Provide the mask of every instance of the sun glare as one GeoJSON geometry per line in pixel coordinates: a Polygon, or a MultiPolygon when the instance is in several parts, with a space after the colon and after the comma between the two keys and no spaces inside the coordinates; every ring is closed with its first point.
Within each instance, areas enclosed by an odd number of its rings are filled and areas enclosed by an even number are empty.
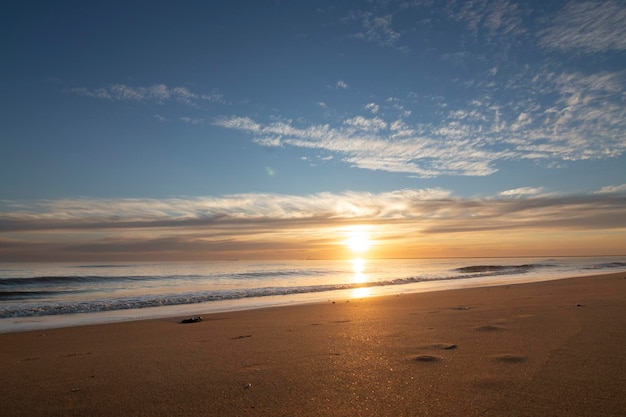
{"type": "Polygon", "coordinates": [[[355,288],[352,292],[352,297],[355,298],[364,298],[370,296],[371,294],[370,288],[364,287],[360,287],[362,288],[355,288]]]}
{"type": "Polygon", "coordinates": [[[369,236],[366,230],[360,229],[354,229],[348,232],[348,237],[345,242],[345,243],[350,250],[355,253],[363,253],[370,249],[371,243],[369,236]]]}
{"type": "Polygon", "coordinates": [[[354,276],[353,281],[357,283],[367,282],[367,278],[364,272],[365,266],[365,262],[363,259],[357,258],[351,261],[352,263],[354,272],[354,276]]]}
{"type": "MultiPolygon", "coordinates": [[[[353,280],[354,284],[363,284],[369,282],[367,275],[364,273],[365,269],[366,261],[360,258],[356,258],[351,261],[352,263],[354,273],[353,280]]],[[[370,288],[365,286],[363,287],[357,287],[352,290],[352,298],[362,298],[370,296],[370,288]]]]}

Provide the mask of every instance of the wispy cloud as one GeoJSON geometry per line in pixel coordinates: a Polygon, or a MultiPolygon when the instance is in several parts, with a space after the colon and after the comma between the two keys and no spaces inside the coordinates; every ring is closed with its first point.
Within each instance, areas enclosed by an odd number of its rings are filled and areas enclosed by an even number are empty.
{"type": "Polygon", "coordinates": [[[544,47],[568,52],[570,51],[591,54],[603,53],[609,51],[626,51],[626,4],[622,1],[608,0],[606,1],[569,1],[551,23],[549,27],[539,33],[539,44],[544,47]]]}
{"type": "Polygon", "coordinates": [[[200,101],[218,102],[223,102],[223,96],[217,93],[203,94],[194,93],[185,87],[169,87],[164,84],[156,84],[145,87],[142,86],[134,87],[123,84],[114,84],[110,86],[93,89],[89,89],[80,87],[72,88],[68,91],[75,94],[93,98],[115,101],[125,101],[154,102],[161,103],[169,101],[174,101],[190,105],[195,104],[200,101]]]}
{"type": "Polygon", "coordinates": [[[410,37],[415,31],[416,26],[422,29],[429,27],[432,23],[433,18],[438,21],[448,19],[461,24],[465,27],[466,31],[464,38],[469,39],[473,42],[486,42],[492,44],[502,44],[513,37],[523,35],[527,31],[523,24],[523,19],[527,13],[517,2],[506,0],[478,0],[469,2],[452,0],[438,2],[430,0],[415,0],[411,1],[373,1],[368,3],[367,7],[351,11],[345,22],[359,22],[359,29],[352,33],[351,37],[373,43],[383,47],[395,49],[406,53],[410,52],[410,37]],[[423,12],[416,21],[412,21],[410,26],[403,26],[395,23],[396,18],[403,15],[412,10],[417,10],[423,12]]]}
{"type": "MultiPolygon", "coordinates": [[[[429,220],[418,225],[419,230],[439,230],[439,223],[467,224],[467,229],[484,230],[496,228],[508,228],[544,226],[553,221],[568,228],[600,227],[606,229],[618,229],[626,227],[626,197],[593,194],[585,196],[534,196],[544,189],[527,187],[503,192],[501,196],[524,195],[528,197],[518,199],[502,198],[460,198],[443,189],[408,189],[379,193],[356,192],[334,193],[320,193],[302,196],[279,194],[240,194],[212,197],[158,199],[91,199],[39,201],[0,201],[0,233],[34,230],[126,229],[195,228],[200,224],[251,227],[255,224],[280,222],[299,224],[325,222],[341,224],[345,222],[392,222],[400,220],[429,220]],[[575,222],[567,224],[565,219],[594,218],[587,223],[575,222]]],[[[623,192],[625,185],[602,188],[600,192],[605,194],[623,192]]]]}
{"type": "Polygon", "coordinates": [[[620,185],[612,185],[603,187],[599,190],[594,193],[598,194],[611,194],[626,193],[626,184],[622,184],[620,185]]]}
{"type": "Polygon", "coordinates": [[[515,2],[506,0],[480,0],[471,2],[459,1],[449,1],[445,9],[445,11],[448,17],[458,22],[463,22],[476,41],[480,33],[486,33],[488,41],[495,41],[499,38],[524,34],[526,30],[523,24],[523,18],[525,13],[520,8],[519,4],[515,2]]]}
{"type": "Polygon", "coordinates": [[[304,196],[273,194],[239,194],[215,197],[183,199],[177,198],[160,200],[154,199],[100,199],[71,199],[32,202],[0,201],[0,232],[16,230],[63,228],[80,229],[85,227],[102,228],[150,227],[194,225],[198,222],[214,223],[265,220],[290,220],[322,218],[327,219],[393,218],[401,216],[410,201],[423,201],[447,198],[450,194],[447,190],[437,189],[401,190],[378,194],[350,192],[340,194],[322,193],[304,196]]]}
{"type": "Polygon", "coordinates": [[[200,125],[204,123],[204,119],[202,118],[194,118],[186,116],[184,116],[179,118],[182,122],[191,124],[196,125],[200,125]]]}
{"type": "Polygon", "coordinates": [[[522,198],[459,198],[442,189],[405,189],[382,193],[348,192],[339,194],[321,193],[301,196],[278,194],[244,194],[199,198],[93,200],[89,199],[40,201],[0,201],[0,259],[25,259],[40,256],[107,259],[129,256],[134,258],[187,257],[197,258],[251,256],[297,256],[302,253],[324,253],[328,256],[338,256],[342,230],[351,225],[370,225],[373,240],[381,242],[379,250],[391,253],[409,248],[423,247],[425,243],[452,233],[459,239],[471,239],[478,244],[486,232],[507,231],[510,239],[522,233],[529,237],[537,233],[602,235],[626,231],[626,197],[622,195],[594,194],[586,196],[531,196],[540,190],[525,189],[511,190],[529,196],[522,198]]]}
{"type": "Polygon", "coordinates": [[[398,41],[401,37],[401,34],[393,28],[393,14],[378,15],[369,11],[358,11],[353,13],[352,18],[359,21],[361,25],[361,29],[352,35],[352,37],[375,43],[381,46],[403,49],[397,45],[398,41]]]}
{"type": "Polygon", "coordinates": [[[546,74],[536,87],[546,95],[557,93],[558,97],[553,103],[537,109],[529,115],[537,118],[541,125],[527,131],[535,139],[533,146],[538,150],[554,145],[553,152],[566,160],[598,159],[618,156],[626,152],[626,143],[621,139],[625,126],[626,107],[625,82],[625,72],[614,73],[604,72],[589,75],[577,73],[546,74]],[[540,143],[540,136],[546,143],[540,143]]]}
{"type": "Polygon", "coordinates": [[[245,117],[234,116],[218,118],[213,124],[226,128],[240,130],[252,135],[257,144],[268,147],[293,147],[330,152],[352,166],[364,169],[400,172],[424,178],[446,175],[484,176],[497,172],[499,163],[514,159],[535,160],[547,165],[569,161],[611,158],[622,155],[626,150],[623,134],[626,129],[626,117],[625,72],[603,72],[588,75],[576,72],[560,73],[539,70],[511,78],[506,88],[509,93],[506,99],[498,99],[497,90],[484,87],[475,90],[484,92],[463,105],[449,104],[439,98],[421,97],[422,107],[430,99],[432,114],[437,114],[438,120],[420,119],[419,113],[411,111],[411,101],[404,102],[397,98],[387,99],[384,107],[370,102],[363,106],[364,114],[350,116],[332,124],[316,124],[296,123],[288,119],[264,123],[245,117]]]}
{"type": "Polygon", "coordinates": [[[264,125],[245,117],[236,117],[222,118],[215,121],[216,125],[240,130],[253,134],[258,145],[269,147],[278,147],[289,146],[327,151],[338,154],[348,163],[356,167],[366,169],[408,173],[422,177],[431,177],[444,174],[473,175],[488,175],[496,170],[489,165],[497,158],[496,154],[480,149],[480,144],[473,144],[462,138],[452,129],[444,128],[436,136],[447,136],[445,143],[440,141],[438,137],[417,136],[400,121],[389,123],[378,117],[370,118],[358,116],[344,120],[337,128],[326,125],[314,125],[301,128],[293,125],[291,121],[271,123],[264,125]]]}
{"type": "Polygon", "coordinates": [[[372,102],[365,105],[365,109],[369,111],[373,114],[377,114],[380,109],[380,106],[372,102]]]}
{"type": "Polygon", "coordinates": [[[517,197],[517,198],[525,196],[530,196],[540,194],[544,190],[543,187],[522,187],[518,188],[504,191],[499,194],[499,195],[507,197],[517,197]]]}

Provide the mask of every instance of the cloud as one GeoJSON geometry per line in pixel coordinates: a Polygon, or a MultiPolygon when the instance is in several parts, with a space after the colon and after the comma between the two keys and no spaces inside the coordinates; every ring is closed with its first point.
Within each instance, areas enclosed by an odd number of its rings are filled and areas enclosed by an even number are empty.
{"type": "Polygon", "coordinates": [[[379,112],[380,108],[380,106],[372,102],[365,105],[365,109],[369,111],[373,114],[375,114],[379,112]]]}
{"type": "Polygon", "coordinates": [[[356,167],[366,169],[408,173],[423,177],[431,177],[444,174],[461,175],[488,175],[496,170],[489,165],[497,158],[498,152],[490,152],[480,149],[480,145],[468,142],[465,138],[453,137],[456,133],[446,129],[439,131],[435,136],[449,135],[448,140],[442,141],[437,137],[402,136],[413,132],[408,129],[400,129],[401,124],[394,122],[391,126],[382,119],[359,116],[344,120],[340,126],[334,128],[327,125],[313,125],[302,128],[294,126],[291,121],[282,121],[263,125],[248,118],[234,117],[217,119],[215,124],[222,127],[238,129],[253,134],[258,145],[269,147],[279,147],[288,146],[327,151],[341,155],[344,161],[356,167]]]}
{"type": "Polygon", "coordinates": [[[393,29],[393,17],[391,14],[377,15],[371,12],[363,12],[359,11],[354,14],[354,19],[360,20],[361,26],[361,30],[352,35],[354,38],[361,39],[386,47],[392,47],[397,48],[397,41],[401,38],[401,34],[393,29]]]}
{"type": "Polygon", "coordinates": [[[587,54],[596,54],[611,51],[626,51],[626,5],[623,1],[609,0],[605,1],[569,1],[551,23],[549,27],[539,33],[539,44],[545,48],[555,49],[565,52],[577,52],[587,54]]]}
{"type": "Polygon", "coordinates": [[[626,142],[622,140],[626,125],[626,72],[603,72],[588,74],[577,72],[553,72],[539,69],[511,77],[506,87],[507,96],[499,96],[496,90],[482,88],[465,103],[447,103],[443,97],[410,97],[407,103],[394,96],[380,105],[369,102],[362,107],[366,113],[348,116],[331,124],[308,124],[299,120],[298,124],[288,119],[264,123],[246,117],[226,116],[216,119],[214,125],[243,131],[252,135],[255,143],[267,147],[292,147],[329,152],[355,168],[405,173],[413,176],[428,178],[445,175],[486,176],[497,171],[501,163],[511,160],[535,160],[547,166],[554,166],[564,162],[618,157],[626,152],[626,142]],[[422,116],[427,109],[436,117],[422,116]],[[412,104],[418,102],[419,111],[413,111],[412,104]]]}
{"type": "Polygon", "coordinates": [[[469,2],[459,2],[451,1],[445,8],[445,12],[449,18],[455,21],[463,23],[475,42],[482,36],[486,36],[487,42],[501,42],[513,36],[519,36],[524,34],[526,30],[523,24],[523,18],[527,12],[521,10],[519,3],[506,0],[480,0],[469,2]]]}
{"type": "Polygon", "coordinates": [[[517,198],[528,195],[535,195],[539,194],[543,191],[543,187],[524,187],[503,191],[499,195],[507,197],[517,197],[517,198]]]}
{"type": "Polygon", "coordinates": [[[244,130],[252,132],[257,132],[261,131],[261,125],[257,123],[248,117],[221,117],[215,120],[215,124],[226,128],[244,130]]]}
{"type": "MultiPolygon", "coordinates": [[[[378,193],[361,192],[319,193],[304,196],[260,193],[238,194],[215,197],[156,199],[75,199],[28,201],[0,201],[0,233],[23,231],[64,230],[105,230],[126,229],[138,234],[142,230],[168,228],[198,230],[198,226],[255,228],[265,224],[303,224],[359,222],[393,222],[401,220],[429,220],[418,227],[422,230],[439,229],[442,224],[467,224],[470,229],[483,230],[496,228],[518,227],[521,221],[527,227],[547,224],[548,219],[594,218],[587,224],[574,222],[566,226],[574,228],[599,227],[610,229],[626,227],[626,216],[615,222],[617,217],[626,213],[626,199],[622,196],[532,196],[540,193],[542,188],[525,187],[500,193],[501,196],[531,196],[517,199],[503,198],[457,198],[445,189],[407,189],[378,193]],[[612,215],[612,220],[602,218],[612,215]]],[[[625,191],[625,185],[603,188],[602,194],[625,191]]]]}
{"type": "Polygon", "coordinates": [[[517,189],[525,198],[457,198],[445,189],[404,189],[379,193],[355,192],[310,194],[301,196],[280,194],[240,194],[212,197],[157,199],[78,199],[0,202],[0,259],[83,259],[119,259],[123,258],[178,259],[245,256],[285,257],[318,250],[333,257],[342,238],[341,230],[353,225],[369,225],[373,239],[401,251],[407,246],[420,247],[435,240],[449,243],[467,239],[478,244],[489,233],[506,231],[509,239],[520,234],[527,236],[566,235],[570,233],[582,233],[588,236],[613,236],[626,230],[626,196],[599,194],[585,196],[533,196],[533,189],[517,189]]]}
{"type": "Polygon", "coordinates": [[[116,101],[156,102],[161,103],[169,101],[174,101],[190,105],[195,104],[200,101],[223,102],[223,96],[217,93],[207,94],[200,94],[194,93],[184,87],[169,87],[163,84],[156,84],[146,87],[134,87],[123,84],[114,84],[104,88],[90,89],[79,87],[68,90],[72,93],[87,97],[116,101]]]}
{"type": "Polygon", "coordinates": [[[377,132],[383,130],[387,128],[387,123],[383,120],[377,117],[371,118],[367,118],[360,116],[356,116],[356,117],[344,120],[343,123],[348,126],[367,132],[377,132]]]}
{"type": "Polygon", "coordinates": [[[500,0],[489,3],[487,7],[490,9],[486,15],[484,23],[484,26],[489,29],[493,36],[499,35],[519,34],[524,33],[525,29],[523,28],[521,14],[517,4],[514,2],[500,0]]]}
{"type": "Polygon", "coordinates": [[[626,202],[626,198],[595,198],[587,196],[543,197],[539,196],[518,199],[476,200],[459,200],[457,204],[452,204],[445,216],[425,229],[424,233],[447,233],[499,231],[532,230],[545,232],[559,230],[565,231],[578,230],[624,230],[626,226],[626,218],[621,217],[626,213],[626,209],[618,207],[626,202]],[[471,216],[464,220],[462,210],[467,210],[465,214],[471,216]]]}
{"type": "Polygon", "coordinates": [[[204,119],[202,118],[194,118],[186,116],[182,117],[179,117],[179,120],[183,121],[182,122],[191,124],[196,125],[200,125],[204,123],[204,119]]]}
{"type": "Polygon", "coordinates": [[[527,150],[533,148],[541,153],[547,152],[564,160],[602,159],[619,156],[626,151],[626,144],[621,138],[625,127],[626,105],[626,97],[623,93],[625,86],[625,72],[603,72],[588,75],[576,72],[566,73],[548,73],[540,75],[541,81],[535,82],[532,87],[546,97],[557,95],[552,103],[530,109],[526,117],[535,121],[529,128],[520,130],[532,139],[527,150]]]}
{"type": "Polygon", "coordinates": [[[596,194],[611,194],[626,193],[626,184],[622,184],[620,185],[612,185],[603,187],[599,190],[594,193],[596,194]]]}
{"type": "Polygon", "coordinates": [[[349,88],[348,84],[344,81],[342,80],[338,80],[340,81],[337,81],[336,85],[335,85],[337,89],[347,89],[349,88]]]}
{"type": "Polygon", "coordinates": [[[114,228],[178,226],[246,221],[267,220],[289,220],[322,218],[327,219],[353,219],[362,217],[391,218],[401,215],[407,201],[416,200],[424,201],[448,197],[450,193],[442,188],[416,190],[408,189],[377,194],[350,192],[340,194],[322,193],[305,196],[298,196],[275,194],[238,194],[216,197],[181,199],[176,198],[159,200],[153,199],[80,199],[46,200],[34,202],[0,201],[0,232],[15,230],[66,228],[72,229],[93,228],[114,228]]]}

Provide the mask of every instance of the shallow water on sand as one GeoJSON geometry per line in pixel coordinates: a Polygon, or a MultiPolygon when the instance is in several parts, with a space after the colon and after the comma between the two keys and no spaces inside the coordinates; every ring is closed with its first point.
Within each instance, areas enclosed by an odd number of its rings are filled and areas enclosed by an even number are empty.
{"type": "Polygon", "coordinates": [[[626,271],[626,257],[578,257],[574,258],[480,258],[369,260],[364,259],[342,260],[257,261],[132,263],[0,263],[0,332],[110,321],[192,314],[198,312],[223,311],[326,300],[335,298],[356,297],[482,285],[492,285],[614,272],[626,271]]]}

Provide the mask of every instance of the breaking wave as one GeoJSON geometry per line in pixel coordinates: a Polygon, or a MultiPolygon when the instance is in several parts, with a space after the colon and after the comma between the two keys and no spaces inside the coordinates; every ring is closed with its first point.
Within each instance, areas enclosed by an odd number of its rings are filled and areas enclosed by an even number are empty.
{"type": "MultiPolygon", "coordinates": [[[[398,278],[388,278],[397,273],[393,267],[379,267],[369,274],[370,281],[357,283],[346,279],[339,283],[330,277],[341,277],[347,274],[346,270],[339,269],[333,264],[311,264],[309,268],[296,263],[276,266],[270,264],[238,266],[234,269],[194,274],[161,274],[131,275],[131,270],[125,271],[118,265],[89,265],[88,268],[103,268],[102,276],[95,273],[76,276],[69,274],[61,274],[57,276],[6,276],[0,280],[0,318],[30,317],[99,312],[201,303],[250,298],[326,292],[359,288],[395,286],[425,282],[480,278],[494,276],[511,276],[529,274],[553,274],[563,270],[564,262],[554,259],[531,263],[506,264],[492,263],[458,266],[463,264],[457,261],[433,272],[420,272],[418,263],[415,270],[403,270],[398,278]],[[221,282],[237,282],[236,288],[221,286],[221,282]],[[110,267],[118,268],[114,275],[103,270],[110,267]],[[129,289],[135,293],[130,296],[129,289]]],[[[594,258],[594,262],[578,263],[574,269],[566,270],[575,272],[626,269],[626,261],[604,262],[594,258]]]]}

